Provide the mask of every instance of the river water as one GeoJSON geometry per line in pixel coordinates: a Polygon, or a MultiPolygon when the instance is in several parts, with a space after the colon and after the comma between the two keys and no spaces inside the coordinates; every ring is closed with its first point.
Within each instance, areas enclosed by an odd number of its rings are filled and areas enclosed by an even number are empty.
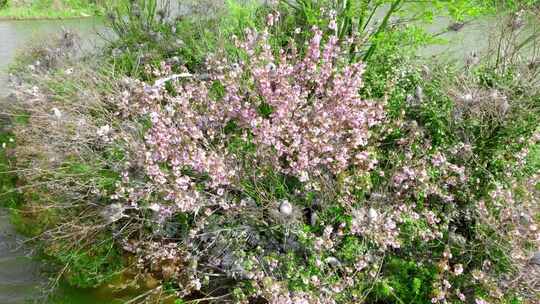
{"type": "Polygon", "coordinates": [[[20,52],[31,43],[38,43],[46,41],[63,29],[73,30],[81,35],[84,39],[84,47],[90,47],[95,44],[100,40],[97,34],[103,27],[101,21],[94,19],[73,19],[71,20],[39,20],[17,21],[0,21],[0,96],[5,96],[7,91],[7,70],[9,66],[15,58],[18,52],[20,52]]]}
{"type": "Polygon", "coordinates": [[[44,282],[39,273],[39,267],[38,263],[32,260],[30,251],[20,243],[24,240],[18,236],[10,225],[8,216],[6,212],[0,210],[0,303],[4,304],[19,303],[23,303],[30,296],[37,296],[39,293],[39,288],[44,282]]]}
{"type": "MultiPolygon", "coordinates": [[[[23,238],[17,235],[9,223],[6,211],[0,209],[0,304],[22,304],[39,295],[39,290],[44,286],[45,280],[40,274],[40,265],[31,258],[31,251],[22,244],[23,238]]],[[[103,29],[101,21],[93,19],[83,19],[79,20],[51,21],[42,20],[26,21],[0,21],[0,97],[7,95],[8,66],[13,63],[17,53],[31,42],[45,41],[63,29],[73,30],[79,33],[87,47],[99,43],[100,39],[97,33],[103,29]]],[[[467,25],[458,32],[448,32],[440,37],[450,41],[450,43],[430,46],[420,51],[420,56],[425,57],[435,56],[451,60],[463,60],[472,51],[480,51],[489,45],[488,29],[494,21],[490,19],[483,19],[467,25]]],[[[53,303],[76,304],[105,304],[114,302],[106,297],[97,296],[94,292],[68,289],[62,289],[64,296],[53,303]]],[[[445,19],[440,19],[430,26],[428,30],[435,33],[446,29],[450,22],[445,19]]],[[[2,105],[0,101],[0,113],[2,105]]]]}

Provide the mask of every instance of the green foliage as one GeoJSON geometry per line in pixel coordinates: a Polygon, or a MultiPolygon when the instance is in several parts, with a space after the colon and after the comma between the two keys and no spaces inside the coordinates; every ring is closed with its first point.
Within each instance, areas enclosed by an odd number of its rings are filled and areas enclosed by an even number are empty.
{"type": "Polygon", "coordinates": [[[376,52],[374,52],[367,63],[366,71],[364,75],[365,86],[362,90],[362,94],[368,98],[382,98],[389,94],[389,110],[392,115],[397,115],[405,105],[404,102],[408,93],[413,93],[418,85],[423,84],[421,73],[419,68],[411,69],[410,61],[414,53],[420,46],[425,45],[431,41],[429,37],[424,31],[414,27],[409,27],[402,30],[383,33],[376,39],[378,47],[376,52]]]}
{"type": "MultiPolygon", "coordinates": [[[[52,209],[44,210],[38,213],[30,213],[30,210],[23,208],[21,208],[25,206],[21,204],[20,208],[15,209],[11,210],[10,217],[10,221],[17,231],[19,233],[23,235],[31,237],[35,237],[39,235],[55,225],[60,219],[57,210],[52,209]]],[[[21,197],[21,202],[27,202],[28,198],[24,197],[24,201],[21,197]]]]}
{"type": "Polygon", "coordinates": [[[536,130],[539,124],[540,106],[540,95],[538,91],[528,87],[528,83],[520,82],[518,71],[508,70],[500,73],[486,66],[479,69],[475,72],[479,86],[487,90],[493,89],[502,90],[511,104],[505,119],[498,117],[470,117],[456,126],[475,144],[476,151],[481,159],[480,161],[489,174],[481,178],[486,181],[495,176],[504,179],[506,160],[517,153],[523,148],[525,143],[519,138],[527,138],[536,130]]]}
{"type": "Polygon", "coordinates": [[[536,7],[540,4],[540,0],[492,0],[490,1],[485,1],[491,6],[502,6],[503,8],[507,8],[511,10],[515,10],[527,8],[532,8],[536,7]]]}
{"type": "Polygon", "coordinates": [[[66,280],[70,285],[82,288],[87,288],[96,287],[105,282],[113,278],[123,267],[123,259],[121,254],[117,249],[112,239],[107,236],[98,235],[91,245],[74,248],[72,244],[59,244],[49,248],[46,254],[62,265],[66,265],[64,276],[66,280]]]}
{"type": "Polygon", "coordinates": [[[255,180],[251,179],[246,179],[242,184],[244,193],[255,200],[257,202],[263,205],[267,202],[275,200],[289,199],[294,190],[298,188],[299,184],[297,180],[283,175],[276,172],[271,168],[266,168],[257,173],[265,178],[255,180]]]}
{"type": "Polygon", "coordinates": [[[432,285],[437,273],[435,266],[423,265],[415,260],[406,260],[395,257],[391,257],[384,265],[382,271],[386,274],[383,280],[377,284],[368,300],[369,303],[399,303],[422,304],[428,302],[431,297],[432,285]]]}
{"type": "Polygon", "coordinates": [[[0,18],[17,19],[27,19],[48,18],[52,19],[63,18],[74,18],[87,17],[104,14],[105,3],[113,0],[102,0],[98,1],[94,0],[69,0],[55,1],[49,0],[23,1],[20,5],[18,1],[0,0],[0,18]]]}
{"type": "Polygon", "coordinates": [[[355,237],[347,237],[342,243],[338,251],[338,258],[343,261],[354,261],[360,256],[364,255],[367,250],[366,244],[362,243],[359,238],[355,237]]]}
{"type": "Polygon", "coordinates": [[[415,119],[426,128],[432,138],[434,146],[448,146],[457,141],[453,132],[451,118],[454,107],[454,103],[450,97],[446,95],[443,89],[443,82],[452,76],[452,71],[446,69],[440,72],[447,75],[440,79],[434,78],[429,82],[416,85],[422,89],[425,95],[423,102],[418,108],[410,108],[410,115],[417,118],[415,119]]]}
{"type": "Polygon", "coordinates": [[[54,174],[57,179],[72,179],[75,181],[96,185],[100,191],[104,191],[104,193],[111,193],[114,191],[116,183],[120,180],[119,174],[109,169],[97,167],[93,164],[77,162],[78,161],[68,161],[61,166],[54,174]]]}
{"type": "MultiPolygon", "coordinates": [[[[8,149],[12,149],[15,143],[13,135],[9,133],[0,131],[0,202],[0,208],[14,208],[18,206],[21,198],[19,193],[16,191],[17,181],[16,175],[10,172],[12,168],[10,164],[13,160],[7,155],[8,149]]],[[[0,130],[3,127],[0,124],[0,130]]]]}
{"type": "Polygon", "coordinates": [[[169,10],[157,9],[157,0],[137,0],[119,3],[111,7],[108,20],[110,26],[118,38],[109,46],[112,56],[115,69],[120,72],[128,75],[139,76],[144,79],[152,76],[145,73],[143,67],[148,64],[157,66],[163,60],[177,59],[173,67],[185,66],[191,71],[200,71],[209,53],[215,52],[219,49],[225,49],[231,55],[235,53],[235,48],[231,37],[235,35],[239,36],[243,35],[243,30],[247,27],[259,28],[264,22],[264,18],[259,18],[263,9],[254,0],[240,2],[233,0],[226,1],[225,7],[220,7],[217,3],[209,1],[204,12],[179,17],[171,21],[164,18],[170,14],[169,10]]]}
{"type": "Polygon", "coordinates": [[[475,249],[468,253],[468,255],[471,259],[470,264],[479,268],[481,267],[481,263],[486,260],[494,261],[494,271],[501,275],[511,273],[513,270],[512,258],[508,254],[512,249],[512,243],[499,236],[500,232],[486,225],[476,225],[475,229],[475,234],[482,242],[482,246],[475,249]]]}
{"type": "MultiPolygon", "coordinates": [[[[312,26],[316,26],[329,32],[333,30],[329,29],[330,20],[329,11],[333,10],[336,14],[337,32],[341,40],[353,37],[367,42],[359,49],[350,48],[349,53],[351,61],[362,60],[368,63],[372,56],[382,48],[381,39],[388,41],[387,38],[383,38],[386,34],[399,32],[398,26],[395,22],[396,18],[404,18],[409,19],[413,16],[420,21],[432,22],[434,16],[448,15],[455,20],[462,20],[491,12],[493,5],[482,1],[470,1],[466,0],[450,1],[444,1],[434,0],[422,2],[403,0],[358,1],[340,0],[305,0],[297,1],[281,0],[283,10],[287,12],[284,23],[289,27],[280,29],[286,36],[291,37],[295,28],[301,28],[303,33],[307,33],[312,26]],[[376,16],[381,16],[380,21],[376,22],[376,16]]],[[[427,36],[427,32],[416,28],[417,36],[427,36]]],[[[401,46],[408,46],[407,41],[402,39],[401,46]]],[[[419,42],[415,42],[413,46],[419,46],[419,42]]],[[[300,36],[305,40],[305,36],[300,36]]]]}
{"type": "Polygon", "coordinates": [[[540,172],[540,145],[538,144],[533,146],[529,153],[527,162],[528,166],[524,169],[527,170],[526,174],[530,175],[535,173],[536,172],[540,172]]]}

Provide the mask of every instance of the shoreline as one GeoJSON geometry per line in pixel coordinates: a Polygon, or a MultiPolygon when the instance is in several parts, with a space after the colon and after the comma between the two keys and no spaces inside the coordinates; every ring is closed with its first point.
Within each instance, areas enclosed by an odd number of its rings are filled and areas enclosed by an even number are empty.
{"type": "Polygon", "coordinates": [[[103,17],[100,15],[93,15],[75,16],[61,17],[43,16],[39,15],[37,16],[28,17],[8,16],[0,16],[0,22],[3,21],[29,21],[50,20],[64,20],[83,19],[96,18],[103,17]]]}
{"type": "Polygon", "coordinates": [[[75,6],[68,4],[68,6],[60,7],[56,9],[52,7],[41,7],[31,4],[32,5],[20,6],[8,6],[0,9],[0,21],[29,20],[45,20],[68,19],[88,18],[97,17],[104,14],[105,7],[97,5],[75,6]]]}

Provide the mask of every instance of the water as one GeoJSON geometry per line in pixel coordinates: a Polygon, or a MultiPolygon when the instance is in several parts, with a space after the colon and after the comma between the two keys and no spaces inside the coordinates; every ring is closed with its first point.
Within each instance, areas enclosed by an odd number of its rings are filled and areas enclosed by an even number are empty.
{"type": "Polygon", "coordinates": [[[44,283],[43,279],[39,274],[39,264],[31,258],[31,253],[28,248],[22,245],[22,238],[17,235],[9,223],[9,219],[6,211],[0,209],[0,303],[5,304],[13,304],[24,303],[26,298],[39,295],[40,287],[44,283]]]}
{"type": "Polygon", "coordinates": [[[51,38],[62,29],[67,29],[75,31],[85,38],[85,47],[89,45],[97,43],[98,39],[97,33],[101,30],[102,24],[99,20],[93,19],[73,19],[71,20],[39,20],[17,21],[0,21],[0,97],[6,95],[7,90],[7,82],[8,76],[7,71],[8,67],[16,57],[17,53],[32,43],[37,43],[51,38]]]}
{"type": "MultiPolygon", "coordinates": [[[[482,57],[486,55],[489,51],[493,51],[498,44],[501,30],[510,31],[509,26],[511,19],[507,16],[489,16],[467,22],[462,28],[457,31],[448,30],[448,27],[454,23],[448,17],[442,17],[436,18],[434,22],[426,26],[426,30],[431,33],[445,33],[436,37],[442,41],[439,43],[435,43],[421,49],[417,55],[424,58],[435,58],[440,62],[446,62],[453,61],[459,63],[464,63],[469,58],[473,52],[482,57]]],[[[532,34],[540,32],[540,23],[536,14],[527,15],[524,16],[524,25],[515,32],[515,39],[518,41],[523,41],[532,34]]],[[[539,49],[533,43],[529,47],[521,52],[530,59],[538,57],[535,50],[539,49]]]]}

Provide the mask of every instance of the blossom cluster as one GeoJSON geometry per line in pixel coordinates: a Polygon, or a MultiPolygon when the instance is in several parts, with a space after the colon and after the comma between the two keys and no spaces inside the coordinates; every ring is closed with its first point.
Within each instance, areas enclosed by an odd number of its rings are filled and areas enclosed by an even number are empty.
{"type": "Polygon", "coordinates": [[[322,47],[322,31],[315,27],[304,57],[300,56],[294,48],[287,52],[281,49],[279,56],[275,58],[268,40],[268,32],[258,34],[248,30],[246,41],[236,43],[251,58],[237,66],[239,70],[226,74],[222,79],[226,92],[224,99],[230,117],[235,119],[252,134],[259,150],[270,149],[274,151],[273,161],[283,173],[297,176],[302,181],[307,181],[313,176],[319,176],[328,170],[334,174],[338,174],[353,165],[366,171],[371,170],[376,162],[367,150],[373,127],[380,125],[385,119],[384,103],[364,100],[359,96],[364,68],[362,63],[345,64],[336,36],[330,36],[326,44],[322,47]],[[240,85],[245,81],[255,84],[253,88],[240,85]],[[270,113],[260,113],[263,106],[270,107],[270,113]],[[261,46],[262,52],[255,52],[255,46],[261,46]]]}
{"type": "MultiPolygon", "coordinates": [[[[388,118],[385,102],[366,100],[361,97],[363,63],[350,63],[341,50],[348,45],[332,35],[325,38],[319,29],[313,28],[312,37],[303,49],[293,43],[286,49],[275,49],[268,31],[246,31],[245,38],[236,42],[240,54],[235,62],[216,55],[208,59],[208,74],[201,78],[182,69],[179,74],[173,74],[171,66],[164,64],[147,72],[159,79],[153,84],[127,79],[122,97],[115,102],[122,117],[138,123],[143,133],[140,144],[132,144],[131,158],[114,199],[127,201],[133,209],[152,216],[154,235],[162,240],[140,243],[141,249],[134,250],[140,269],[149,269],[161,277],[175,279],[183,296],[209,288],[213,280],[222,279],[232,282],[250,282],[250,292],[232,287],[235,302],[244,303],[259,297],[271,303],[336,303],[341,294],[348,294],[350,301],[362,301],[356,290],[365,289],[364,282],[379,280],[386,256],[411,250],[412,243],[435,247],[448,243],[443,253],[426,254],[417,260],[436,265],[437,276],[432,281],[431,303],[465,302],[473,299],[459,290],[468,267],[463,260],[451,254],[470,242],[459,229],[474,213],[462,207],[465,203],[475,205],[486,224],[515,222],[518,214],[531,214],[531,210],[515,209],[514,191],[497,187],[492,193],[490,205],[506,199],[509,207],[486,208],[483,200],[477,203],[468,162],[475,157],[471,144],[459,143],[450,147],[435,147],[423,127],[412,118],[388,118]],[[280,195],[273,189],[265,189],[268,171],[284,180],[294,180],[296,189],[280,195]],[[189,216],[191,221],[183,234],[167,232],[167,224],[180,214],[189,216]],[[301,282],[303,289],[292,291],[286,287],[292,281],[301,282]],[[389,141],[386,136],[398,129],[402,135],[389,141]],[[317,202],[308,201],[306,193],[318,195],[317,202]],[[501,210],[496,219],[488,210],[501,210]],[[291,271],[296,266],[303,271],[291,271]]],[[[538,236],[532,223],[527,229],[514,229],[513,235],[538,236]]],[[[98,136],[110,143],[108,125],[98,129],[98,136]]]]}
{"type": "MultiPolygon", "coordinates": [[[[261,34],[248,31],[246,40],[238,45],[250,57],[236,66],[217,60],[212,61],[214,71],[209,81],[189,80],[174,82],[174,94],[169,93],[164,86],[149,85],[138,81],[130,81],[119,105],[124,115],[149,119],[151,126],[145,134],[145,150],[140,152],[146,174],[152,181],[157,193],[172,205],[176,211],[191,212],[217,203],[227,190],[234,189],[241,174],[238,160],[228,147],[234,135],[224,131],[233,122],[241,129],[243,142],[251,141],[257,148],[254,159],[258,162],[274,165],[281,173],[297,177],[302,183],[326,173],[338,174],[352,166],[365,171],[372,170],[377,161],[366,150],[373,128],[384,121],[385,115],[382,103],[361,99],[358,92],[362,86],[363,65],[359,63],[345,65],[335,36],[330,37],[326,45],[322,46],[322,32],[314,27],[313,37],[304,57],[292,48],[288,52],[281,49],[279,58],[275,60],[266,32],[261,34]],[[217,101],[213,96],[212,87],[216,80],[226,89],[223,98],[217,101]],[[269,108],[269,114],[261,110],[265,106],[269,108]],[[206,191],[197,190],[201,184],[206,191]]],[[[171,67],[162,66],[161,71],[152,73],[157,76],[164,76],[171,67]]]]}

